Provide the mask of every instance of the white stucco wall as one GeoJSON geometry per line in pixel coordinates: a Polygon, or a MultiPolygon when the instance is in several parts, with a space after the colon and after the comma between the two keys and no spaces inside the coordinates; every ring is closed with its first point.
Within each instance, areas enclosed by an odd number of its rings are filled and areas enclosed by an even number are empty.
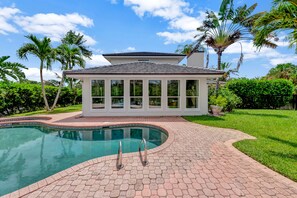
{"type": "Polygon", "coordinates": [[[208,113],[208,93],[207,78],[203,76],[189,76],[187,77],[181,76],[118,76],[90,76],[82,78],[83,82],[83,116],[170,116],[193,115],[202,115],[208,113]],[[91,84],[91,80],[105,80],[105,109],[92,109],[91,84]],[[124,109],[111,109],[110,84],[110,80],[124,80],[124,109]],[[150,109],[148,105],[149,104],[148,89],[148,80],[162,80],[162,104],[161,108],[155,109],[150,109]],[[130,89],[129,85],[131,80],[143,80],[143,109],[130,109],[130,89]],[[171,109],[167,107],[167,80],[180,80],[180,108],[176,109],[171,109]],[[199,88],[198,109],[186,109],[186,80],[199,80],[199,88]]]}
{"type": "Polygon", "coordinates": [[[187,59],[187,66],[199,68],[204,68],[204,52],[195,52],[191,54],[187,59]]]}

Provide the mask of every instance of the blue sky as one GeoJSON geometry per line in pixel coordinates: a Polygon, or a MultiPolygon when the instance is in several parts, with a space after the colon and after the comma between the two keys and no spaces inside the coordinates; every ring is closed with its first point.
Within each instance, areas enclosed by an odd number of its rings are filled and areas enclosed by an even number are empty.
{"type": "MultiPolygon", "coordinates": [[[[174,52],[179,44],[183,44],[191,42],[196,29],[202,21],[206,10],[210,10],[217,11],[221,1],[205,0],[86,0],[0,0],[0,56],[7,55],[11,56],[10,61],[17,61],[22,63],[30,69],[25,72],[28,78],[34,80],[39,80],[38,63],[37,59],[30,56],[28,61],[19,60],[16,56],[16,51],[23,43],[27,42],[24,36],[31,33],[40,37],[47,36],[53,40],[53,46],[57,46],[61,37],[70,29],[80,32],[86,35],[87,43],[94,53],[92,60],[87,62],[88,67],[103,65],[108,63],[100,54],[107,53],[130,51],[149,51],[174,52]]],[[[250,40],[242,43],[245,56],[244,63],[240,69],[239,76],[252,78],[265,75],[269,69],[279,63],[290,62],[297,63],[297,57],[292,49],[287,48],[287,42],[284,38],[284,35],[280,34],[279,48],[275,49],[269,49],[263,48],[260,52],[256,52],[250,40]]],[[[235,66],[236,62],[239,57],[239,44],[234,44],[223,54],[223,61],[230,62],[235,66]]],[[[256,12],[260,11],[269,10],[272,0],[258,0],[258,6],[256,12]]],[[[55,64],[53,67],[53,72],[45,72],[45,78],[48,79],[56,78],[54,72],[59,72],[59,65],[55,64]]],[[[256,1],[235,0],[235,5],[238,6],[246,3],[250,5],[256,1]]],[[[210,65],[215,65],[217,58],[211,51],[210,65]]]]}

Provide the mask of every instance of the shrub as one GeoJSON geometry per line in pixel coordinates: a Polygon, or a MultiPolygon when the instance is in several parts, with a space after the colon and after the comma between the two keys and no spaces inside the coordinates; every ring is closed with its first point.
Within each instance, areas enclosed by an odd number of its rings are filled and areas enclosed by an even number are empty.
{"type": "Polygon", "coordinates": [[[282,79],[272,80],[247,79],[246,79],[237,79],[229,81],[226,86],[230,90],[234,93],[241,98],[242,102],[239,108],[257,108],[255,109],[264,108],[278,108],[287,104],[291,100],[293,92],[294,87],[292,82],[287,80],[282,79]]]}
{"type": "Polygon", "coordinates": [[[225,98],[226,98],[227,102],[226,107],[222,110],[225,111],[231,112],[232,110],[240,105],[242,101],[240,97],[239,97],[231,91],[229,89],[225,88],[221,88],[218,93],[225,98]]]}
{"type": "Polygon", "coordinates": [[[226,108],[227,103],[227,99],[221,95],[215,96],[216,95],[211,95],[213,96],[210,96],[209,100],[209,104],[212,105],[214,105],[222,107],[223,109],[226,108]]]}
{"type": "MultiPolygon", "coordinates": [[[[11,83],[6,83],[2,82],[0,85],[0,116],[8,115],[17,113],[22,112],[27,112],[45,108],[44,107],[44,101],[42,96],[41,85],[39,84],[15,83],[9,82],[11,83]]],[[[71,105],[76,103],[80,103],[82,99],[81,90],[73,91],[68,88],[62,88],[59,100],[57,106],[64,106],[71,105]]],[[[47,97],[49,104],[53,104],[55,98],[59,87],[50,86],[46,86],[45,89],[46,89],[47,97]]]]}

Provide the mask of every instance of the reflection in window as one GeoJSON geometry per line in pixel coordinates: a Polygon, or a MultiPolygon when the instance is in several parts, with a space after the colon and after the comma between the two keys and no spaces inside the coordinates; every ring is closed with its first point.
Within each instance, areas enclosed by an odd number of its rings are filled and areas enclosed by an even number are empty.
{"type": "Polygon", "coordinates": [[[186,83],[186,108],[198,108],[198,104],[199,88],[199,81],[197,80],[187,80],[186,83]]]}
{"type": "Polygon", "coordinates": [[[160,108],[161,106],[161,95],[162,91],[161,86],[161,80],[149,80],[149,108],[160,108]]]}
{"type": "Polygon", "coordinates": [[[93,80],[91,81],[92,89],[91,91],[92,95],[92,109],[104,109],[105,107],[105,93],[104,80],[93,80]]]}
{"type": "Polygon", "coordinates": [[[143,133],[141,132],[144,130],[140,129],[130,129],[130,138],[136,139],[140,139],[140,141],[143,137],[143,133]]]}
{"type": "Polygon", "coordinates": [[[120,108],[124,108],[124,80],[111,80],[111,108],[120,109],[120,108]]]}
{"type": "Polygon", "coordinates": [[[168,104],[168,108],[179,108],[180,85],[180,81],[178,80],[168,80],[167,83],[167,90],[168,104]]]}
{"type": "Polygon", "coordinates": [[[143,81],[141,80],[130,80],[130,108],[133,109],[140,109],[142,108],[143,94],[143,81]]]}
{"type": "Polygon", "coordinates": [[[122,129],[113,129],[112,132],[112,140],[124,139],[124,130],[122,129]]]}

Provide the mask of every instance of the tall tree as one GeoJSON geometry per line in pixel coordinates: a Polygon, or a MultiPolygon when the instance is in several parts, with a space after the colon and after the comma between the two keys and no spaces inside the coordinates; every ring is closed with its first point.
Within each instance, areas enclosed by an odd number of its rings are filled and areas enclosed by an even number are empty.
{"type": "Polygon", "coordinates": [[[290,80],[296,85],[297,85],[297,66],[291,63],[287,63],[283,64],[279,64],[274,68],[270,69],[267,75],[266,76],[267,79],[278,79],[280,78],[290,80]]]}
{"type": "Polygon", "coordinates": [[[88,49],[88,47],[84,44],[86,43],[86,39],[85,39],[83,34],[77,33],[75,31],[69,30],[71,31],[68,31],[62,40],[62,44],[73,45],[79,48],[82,55],[87,58],[91,59],[92,53],[92,51],[88,49]]]}
{"type": "Polygon", "coordinates": [[[256,21],[254,25],[254,32],[256,33],[255,40],[255,45],[260,48],[265,39],[271,39],[276,38],[276,34],[280,31],[289,31],[287,38],[290,44],[289,47],[291,48],[295,46],[295,53],[297,53],[297,0],[274,0],[273,5],[270,11],[264,14],[259,18],[256,21]]]}
{"type": "MultiPolygon", "coordinates": [[[[223,52],[230,46],[235,43],[244,40],[253,40],[252,27],[255,20],[261,16],[261,13],[256,14],[252,15],[252,14],[258,4],[254,4],[249,7],[246,5],[241,6],[235,9],[234,7],[233,0],[223,0],[220,6],[218,14],[212,11],[206,11],[206,18],[203,22],[203,25],[197,28],[198,34],[196,37],[197,39],[195,47],[193,49],[194,51],[204,43],[215,51],[218,57],[217,64],[217,69],[221,71],[221,60],[223,52]]],[[[237,68],[238,70],[243,60],[243,54],[241,50],[241,54],[238,63],[237,68]]],[[[269,41],[262,44],[272,47],[274,46],[269,41]]],[[[219,82],[217,78],[216,91],[219,87],[219,82]]]]}
{"type": "Polygon", "coordinates": [[[43,74],[43,69],[51,69],[51,65],[53,60],[53,50],[51,46],[51,42],[50,38],[44,37],[43,39],[39,39],[34,35],[30,34],[32,35],[24,36],[30,41],[29,43],[25,43],[17,52],[19,58],[28,60],[27,59],[29,58],[26,56],[31,55],[36,56],[40,61],[40,77],[42,92],[46,110],[49,111],[50,109],[47,99],[44,85],[43,74]]]}
{"type": "MultiPolygon", "coordinates": [[[[55,49],[56,59],[58,61],[61,63],[61,69],[62,71],[67,70],[71,70],[76,66],[77,66],[81,68],[85,68],[85,61],[82,56],[80,49],[78,47],[72,46],[66,44],[62,44],[55,49]]],[[[57,103],[62,87],[64,83],[65,78],[64,74],[62,74],[61,81],[59,87],[58,92],[51,108],[52,111],[54,109],[57,103]]],[[[70,80],[70,86],[71,90],[73,86],[73,82],[71,78],[70,80]]]]}
{"type": "Polygon", "coordinates": [[[29,69],[23,65],[19,63],[11,62],[7,62],[7,60],[11,57],[9,56],[3,56],[1,57],[0,58],[0,79],[4,81],[8,81],[8,77],[12,78],[13,79],[18,81],[22,81],[26,78],[24,72],[21,70],[24,69],[29,69]]]}

